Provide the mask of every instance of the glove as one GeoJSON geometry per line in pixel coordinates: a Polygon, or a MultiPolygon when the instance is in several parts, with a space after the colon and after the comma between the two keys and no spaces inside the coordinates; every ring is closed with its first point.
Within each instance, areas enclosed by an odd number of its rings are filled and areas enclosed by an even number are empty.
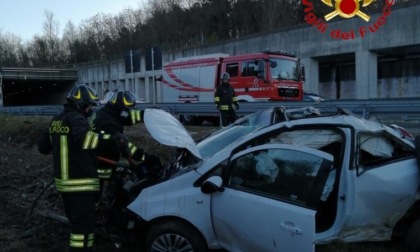
{"type": "Polygon", "coordinates": [[[234,109],[237,110],[239,109],[239,104],[240,103],[236,102],[234,104],[234,109]]]}
{"type": "Polygon", "coordinates": [[[130,164],[126,161],[119,161],[114,165],[118,168],[130,168],[130,164]]]}

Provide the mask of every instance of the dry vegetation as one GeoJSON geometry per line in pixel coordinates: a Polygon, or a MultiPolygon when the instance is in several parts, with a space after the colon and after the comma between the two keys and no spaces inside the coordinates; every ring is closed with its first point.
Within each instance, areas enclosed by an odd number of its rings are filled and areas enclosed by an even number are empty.
{"type": "MultiPolygon", "coordinates": [[[[52,177],[52,163],[51,156],[44,156],[38,153],[36,146],[36,140],[40,134],[48,125],[50,117],[18,116],[0,115],[0,252],[23,251],[43,252],[54,251],[63,251],[67,244],[67,226],[50,214],[62,215],[61,201],[54,187],[50,184],[52,177]],[[36,205],[32,205],[36,198],[44,190],[36,205]]],[[[352,245],[334,244],[317,247],[317,251],[332,252],[340,251],[387,252],[399,252],[406,251],[402,245],[394,243],[365,243],[352,245]]],[[[161,145],[152,139],[142,125],[137,125],[125,130],[132,140],[145,148],[150,152],[158,154],[165,164],[171,157],[172,149],[161,145]]],[[[98,228],[95,243],[96,251],[113,251],[114,247],[110,239],[102,230],[98,228]]],[[[216,128],[202,126],[204,127],[187,127],[193,137],[198,138],[216,128]]],[[[141,251],[135,238],[123,247],[123,251],[141,251]]]]}

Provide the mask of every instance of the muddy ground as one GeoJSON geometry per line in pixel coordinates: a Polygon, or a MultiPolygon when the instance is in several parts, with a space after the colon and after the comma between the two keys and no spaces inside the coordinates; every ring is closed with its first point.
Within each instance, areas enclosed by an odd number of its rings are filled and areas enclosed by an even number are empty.
{"type": "MultiPolygon", "coordinates": [[[[24,251],[35,252],[64,252],[68,242],[68,235],[67,226],[60,217],[64,216],[60,198],[51,182],[52,178],[52,159],[50,155],[44,156],[37,151],[36,140],[43,130],[47,127],[51,117],[45,116],[13,116],[0,114],[0,252],[24,251]]],[[[164,165],[173,157],[174,148],[163,146],[152,139],[145,129],[144,125],[140,124],[126,129],[126,133],[130,136],[130,140],[145,148],[149,152],[160,156],[164,165]]],[[[316,251],[334,252],[338,251],[389,252],[399,252],[408,251],[399,243],[364,243],[362,244],[332,244],[325,246],[318,246],[316,251]]],[[[99,227],[95,235],[95,251],[116,251],[112,238],[99,227]]],[[[217,128],[207,126],[187,127],[193,138],[197,139],[217,128]]],[[[140,241],[134,234],[119,251],[142,251],[140,241]]]]}

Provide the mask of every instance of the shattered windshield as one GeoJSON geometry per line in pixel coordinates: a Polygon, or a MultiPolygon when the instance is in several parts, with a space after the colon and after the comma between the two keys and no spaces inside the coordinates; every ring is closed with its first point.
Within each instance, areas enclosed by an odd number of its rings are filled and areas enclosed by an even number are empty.
{"type": "Polygon", "coordinates": [[[259,111],[236,120],[235,123],[225,128],[223,128],[198,141],[197,146],[196,146],[200,154],[200,159],[187,159],[188,155],[185,157],[179,156],[179,159],[172,163],[168,169],[168,177],[172,178],[180,175],[200,166],[201,160],[206,159],[221,151],[223,151],[228,147],[249,134],[272,124],[274,120],[274,115],[278,108],[271,108],[269,109],[259,111]]]}
{"type": "Polygon", "coordinates": [[[291,80],[298,81],[299,79],[298,62],[296,61],[284,59],[274,58],[270,58],[270,62],[271,74],[273,79],[284,80],[291,80]]]}

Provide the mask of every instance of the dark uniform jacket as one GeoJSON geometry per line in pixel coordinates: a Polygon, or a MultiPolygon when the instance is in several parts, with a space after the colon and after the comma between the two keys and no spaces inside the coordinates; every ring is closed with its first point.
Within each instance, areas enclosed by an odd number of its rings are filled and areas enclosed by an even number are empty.
{"type": "Polygon", "coordinates": [[[90,127],[86,118],[77,108],[70,104],[65,104],[63,112],[54,117],[47,132],[42,135],[38,142],[38,148],[41,153],[46,154],[53,152],[54,177],[56,186],[58,191],[67,193],[72,192],[94,192],[99,191],[99,180],[96,168],[97,164],[97,159],[93,150],[98,146],[99,139],[99,135],[90,130],[90,127]]]}
{"type": "MultiPolygon", "coordinates": [[[[140,115],[140,111],[132,110],[132,114],[127,117],[127,122],[120,122],[120,117],[108,104],[96,111],[94,113],[90,118],[90,124],[93,131],[107,138],[110,134],[109,140],[105,140],[97,149],[97,155],[117,162],[120,158],[120,153],[118,150],[117,144],[113,136],[117,133],[124,134],[124,125],[132,125],[136,123],[141,121],[140,115]]],[[[115,165],[100,162],[98,168],[99,178],[104,179],[109,179],[115,166],[115,165]]],[[[137,154],[138,149],[133,143],[129,142],[130,153],[132,156],[137,154]]]]}
{"type": "Polygon", "coordinates": [[[215,93],[214,102],[219,105],[219,109],[227,111],[228,110],[233,110],[233,106],[232,108],[233,103],[237,102],[237,98],[234,90],[230,84],[228,85],[220,84],[215,93]]]}

